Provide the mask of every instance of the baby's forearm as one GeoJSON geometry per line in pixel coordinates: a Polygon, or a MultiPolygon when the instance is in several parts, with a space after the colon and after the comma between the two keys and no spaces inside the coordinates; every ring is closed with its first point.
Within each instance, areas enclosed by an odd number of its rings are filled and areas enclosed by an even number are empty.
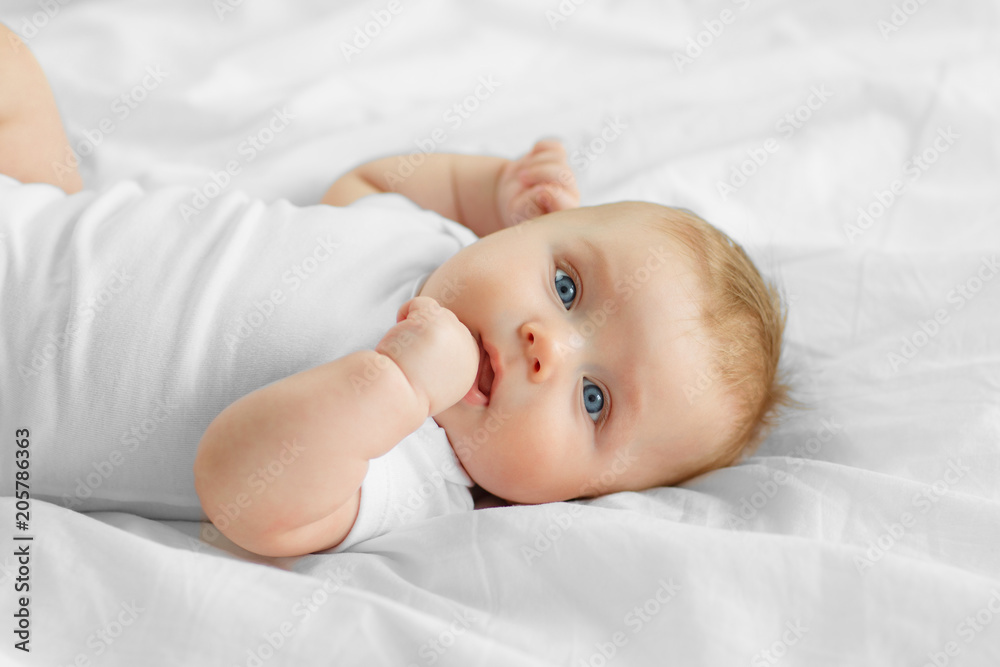
{"type": "MultiPolygon", "coordinates": [[[[496,200],[496,187],[501,171],[511,161],[499,157],[450,154],[415,154],[377,159],[359,166],[350,173],[381,192],[396,192],[402,194],[423,208],[432,210],[469,228],[481,237],[503,228],[496,200]]],[[[351,188],[350,178],[335,183],[327,195],[327,201],[336,201],[338,187],[351,188]]]]}
{"type": "Polygon", "coordinates": [[[328,517],[356,494],[367,471],[367,460],[381,456],[421,425],[428,415],[428,402],[415,391],[394,360],[367,349],[283,379],[255,391],[230,405],[211,423],[200,443],[195,464],[196,488],[207,516],[233,541],[253,551],[262,551],[259,545],[273,544],[281,535],[328,517]]]}

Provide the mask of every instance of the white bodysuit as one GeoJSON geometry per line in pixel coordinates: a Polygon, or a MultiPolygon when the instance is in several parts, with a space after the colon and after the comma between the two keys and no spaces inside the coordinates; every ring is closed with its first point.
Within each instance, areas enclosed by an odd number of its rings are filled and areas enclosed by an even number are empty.
{"type": "MultiPolygon", "coordinates": [[[[298,207],[282,199],[268,205],[239,192],[222,194],[197,215],[184,218],[180,205],[190,205],[190,187],[145,190],[133,181],[69,196],[49,184],[25,185],[0,174],[0,424],[9,443],[19,428],[28,431],[30,495],[80,511],[118,510],[162,520],[204,520],[194,487],[192,466],[198,443],[209,423],[230,403],[262,386],[361,349],[372,349],[394,322],[398,308],[417,293],[428,274],[476,237],[471,231],[396,194],[372,195],[343,208],[321,205],[298,207]]],[[[354,529],[340,549],[420,517],[473,508],[468,479],[442,430],[432,419],[383,457],[372,461],[362,489],[361,510],[354,529]]],[[[2,447],[3,471],[15,470],[14,447],[2,447]]],[[[6,473],[0,481],[1,495],[14,495],[14,476],[6,473]]],[[[280,457],[260,477],[280,473],[280,457]]]]}

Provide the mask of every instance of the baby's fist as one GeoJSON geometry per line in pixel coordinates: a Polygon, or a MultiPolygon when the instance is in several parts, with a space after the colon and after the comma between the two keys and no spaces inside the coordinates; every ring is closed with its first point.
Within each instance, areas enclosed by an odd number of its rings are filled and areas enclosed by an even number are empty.
{"type": "Polygon", "coordinates": [[[427,400],[429,408],[428,416],[433,416],[453,405],[463,398],[475,381],[480,361],[479,345],[468,330],[452,312],[430,297],[418,296],[405,303],[397,312],[397,323],[379,342],[375,350],[393,360],[399,367],[416,393],[427,400]]]}
{"type": "Polygon", "coordinates": [[[519,159],[508,163],[502,170],[496,186],[496,198],[500,219],[504,227],[509,227],[526,220],[559,210],[577,208],[580,198],[574,175],[567,162],[566,151],[560,142],[553,140],[543,140],[536,143],[531,152],[519,159]]]}

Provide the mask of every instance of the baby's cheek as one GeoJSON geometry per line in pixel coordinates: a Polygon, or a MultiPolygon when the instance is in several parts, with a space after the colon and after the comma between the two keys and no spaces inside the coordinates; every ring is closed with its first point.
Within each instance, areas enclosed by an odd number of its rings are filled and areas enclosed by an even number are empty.
{"type": "Polygon", "coordinates": [[[536,411],[529,411],[519,419],[514,419],[509,430],[505,435],[507,445],[506,452],[511,460],[510,464],[518,469],[519,474],[526,478],[532,478],[541,481],[559,475],[566,460],[565,447],[566,433],[560,426],[560,420],[552,418],[540,418],[536,411]]]}

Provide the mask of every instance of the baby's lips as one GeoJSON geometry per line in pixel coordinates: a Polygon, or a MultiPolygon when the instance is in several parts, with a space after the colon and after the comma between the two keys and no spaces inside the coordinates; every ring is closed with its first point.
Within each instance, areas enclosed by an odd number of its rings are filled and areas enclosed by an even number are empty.
{"type": "Polygon", "coordinates": [[[461,401],[474,405],[482,406],[488,404],[489,400],[478,387],[480,376],[483,366],[483,357],[487,354],[478,339],[474,339],[477,346],[478,354],[476,372],[472,380],[471,386],[461,401]]]}
{"type": "Polygon", "coordinates": [[[476,382],[474,382],[472,386],[462,400],[467,403],[472,405],[483,406],[487,405],[488,400],[484,394],[479,390],[476,382]]]}

